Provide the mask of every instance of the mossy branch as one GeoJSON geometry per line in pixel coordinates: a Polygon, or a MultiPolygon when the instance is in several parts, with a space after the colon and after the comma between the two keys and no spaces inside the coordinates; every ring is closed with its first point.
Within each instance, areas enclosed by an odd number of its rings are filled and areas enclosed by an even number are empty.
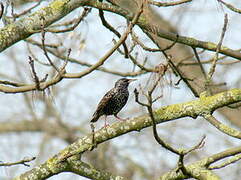
{"type": "MultiPolygon", "coordinates": [[[[215,111],[216,109],[241,101],[241,89],[233,89],[211,96],[202,96],[198,99],[188,102],[166,106],[165,106],[153,111],[155,118],[157,124],[173,120],[184,117],[191,117],[195,118],[204,114],[211,113],[215,111]]],[[[57,174],[66,170],[66,164],[70,158],[78,154],[82,154],[86,151],[90,150],[93,146],[92,141],[92,136],[91,134],[81,138],[51,158],[41,165],[19,176],[27,179],[36,173],[41,174],[42,179],[49,177],[55,174],[57,174]]],[[[100,129],[100,130],[95,132],[95,140],[97,144],[99,144],[132,131],[139,131],[144,128],[152,126],[152,122],[148,114],[132,118],[124,122],[119,122],[115,123],[107,128],[100,129]]]]}
{"type": "MultiPolygon", "coordinates": [[[[44,27],[47,27],[53,23],[59,20],[65,16],[70,13],[75,9],[79,7],[87,6],[92,7],[106,11],[109,11],[122,16],[129,20],[133,18],[134,14],[114,5],[109,4],[101,2],[97,0],[55,0],[45,7],[31,14],[30,15],[10,24],[1,29],[0,30],[0,52],[1,52],[15,43],[21,40],[25,39],[35,33],[39,33],[41,29],[41,18],[44,17],[45,19],[44,23],[44,27]]],[[[159,28],[152,25],[147,21],[145,16],[141,16],[136,24],[145,32],[154,33],[158,36],[172,41],[176,41],[176,34],[164,31],[159,28]]],[[[216,51],[218,45],[211,42],[201,41],[191,37],[179,36],[177,42],[193,47],[197,48],[201,48],[212,51],[216,51]]],[[[241,52],[231,49],[227,47],[221,46],[219,52],[225,55],[241,60],[241,52]]]]}

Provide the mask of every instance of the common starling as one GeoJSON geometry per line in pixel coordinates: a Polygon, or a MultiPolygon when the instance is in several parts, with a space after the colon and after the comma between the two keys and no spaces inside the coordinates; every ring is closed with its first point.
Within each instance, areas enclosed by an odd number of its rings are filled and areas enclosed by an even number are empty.
{"type": "Polygon", "coordinates": [[[131,82],[136,80],[137,79],[133,79],[121,78],[116,82],[114,87],[105,94],[99,103],[95,112],[93,115],[92,120],[89,122],[95,122],[103,115],[105,115],[105,126],[107,126],[106,121],[106,117],[109,115],[114,115],[117,119],[122,120],[124,120],[123,119],[117,116],[117,115],[127,102],[129,95],[128,87],[131,82]]]}

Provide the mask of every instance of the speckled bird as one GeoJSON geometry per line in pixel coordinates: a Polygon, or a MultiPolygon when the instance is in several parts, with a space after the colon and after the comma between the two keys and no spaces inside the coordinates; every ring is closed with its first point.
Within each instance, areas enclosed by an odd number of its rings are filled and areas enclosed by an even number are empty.
{"type": "Polygon", "coordinates": [[[106,117],[109,115],[114,115],[117,119],[121,120],[125,120],[121,118],[117,116],[117,115],[125,105],[127,102],[129,95],[128,87],[130,83],[136,80],[137,79],[133,79],[121,78],[116,82],[114,87],[105,94],[99,103],[95,112],[93,115],[91,122],[96,122],[100,117],[104,115],[105,117],[105,126],[107,126],[106,121],[106,117]]]}

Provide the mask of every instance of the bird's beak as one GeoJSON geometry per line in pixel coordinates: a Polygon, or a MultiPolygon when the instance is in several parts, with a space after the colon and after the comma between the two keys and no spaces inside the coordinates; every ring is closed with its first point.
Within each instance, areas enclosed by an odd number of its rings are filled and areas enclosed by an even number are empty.
{"type": "Polygon", "coordinates": [[[129,84],[130,83],[137,80],[138,79],[128,79],[129,84]]]}

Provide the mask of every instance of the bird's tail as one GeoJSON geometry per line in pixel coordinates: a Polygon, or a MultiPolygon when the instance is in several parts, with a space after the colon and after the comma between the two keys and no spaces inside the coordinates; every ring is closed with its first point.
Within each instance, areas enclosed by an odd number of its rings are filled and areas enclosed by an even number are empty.
{"type": "Polygon", "coordinates": [[[92,122],[92,123],[97,121],[98,120],[100,116],[96,113],[94,113],[92,118],[90,122],[92,122]]]}

